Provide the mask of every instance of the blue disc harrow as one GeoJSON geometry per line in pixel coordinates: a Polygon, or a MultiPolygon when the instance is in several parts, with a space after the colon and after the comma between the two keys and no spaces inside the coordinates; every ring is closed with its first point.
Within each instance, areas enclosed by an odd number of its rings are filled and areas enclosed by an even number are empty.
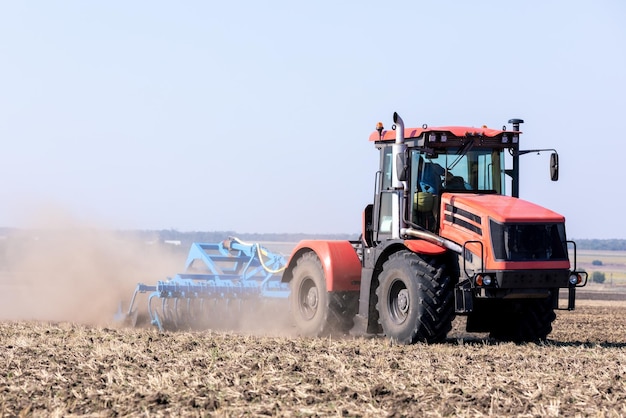
{"type": "Polygon", "coordinates": [[[148,315],[150,323],[161,330],[223,328],[232,326],[232,321],[243,311],[247,310],[252,316],[259,305],[272,300],[286,300],[290,294],[289,284],[281,282],[282,273],[286,265],[285,256],[271,252],[257,243],[247,243],[232,237],[218,243],[193,243],[188,254],[184,272],[154,285],[138,284],[131,299],[128,311],[120,316],[136,326],[139,311],[136,305],[138,295],[148,293],[148,315]]]}

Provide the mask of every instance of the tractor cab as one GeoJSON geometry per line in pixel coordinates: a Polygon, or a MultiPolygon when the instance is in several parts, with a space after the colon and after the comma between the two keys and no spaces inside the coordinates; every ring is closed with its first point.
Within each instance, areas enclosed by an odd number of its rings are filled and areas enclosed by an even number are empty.
{"type": "Polygon", "coordinates": [[[513,130],[508,131],[505,126],[500,129],[449,126],[443,127],[395,128],[391,131],[385,131],[381,124],[370,137],[380,151],[381,159],[371,223],[372,229],[372,242],[394,237],[394,231],[407,227],[415,227],[437,233],[439,229],[440,204],[442,195],[447,192],[510,195],[517,197],[519,190],[519,124],[524,121],[512,118],[513,130]],[[505,165],[506,155],[513,163],[509,170],[505,165]],[[394,218],[400,218],[394,223],[394,218]]]}
{"type": "Polygon", "coordinates": [[[440,196],[445,192],[465,193],[464,192],[485,194],[486,193],[505,194],[506,190],[505,174],[503,149],[481,148],[472,149],[472,142],[467,142],[465,146],[440,148],[437,152],[427,152],[419,148],[408,148],[410,161],[409,194],[412,198],[407,201],[411,217],[410,221],[436,233],[437,227],[440,196]]]}
{"type": "MultiPolygon", "coordinates": [[[[507,172],[505,166],[505,150],[515,151],[512,141],[503,142],[504,131],[496,133],[485,128],[480,129],[451,127],[453,128],[434,128],[422,133],[421,138],[409,141],[406,148],[408,175],[406,179],[409,198],[406,202],[407,206],[408,224],[412,223],[433,232],[438,232],[441,195],[447,192],[462,193],[499,194],[503,195],[507,193],[507,172]]],[[[509,177],[509,184],[513,180],[509,177]]]]}

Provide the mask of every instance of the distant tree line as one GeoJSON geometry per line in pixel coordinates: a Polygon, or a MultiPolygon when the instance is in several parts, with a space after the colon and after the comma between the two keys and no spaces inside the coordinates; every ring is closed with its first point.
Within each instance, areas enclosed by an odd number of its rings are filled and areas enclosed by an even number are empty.
{"type": "MultiPolygon", "coordinates": [[[[245,241],[255,242],[259,241],[276,242],[297,242],[304,239],[325,239],[348,240],[358,240],[359,233],[350,234],[346,233],[328,234],[286,233],[241,233],[234,231],[180,231],[173,229],[165,229],[163,230],[139,230],[117,231],[123,235],[128,235],[137,236],[147,241],[180,241],[182,245],[187,245],[193,242],[218,242],[229,237],[236,237],[245,241]]],[[[589,250],[597,250],[626,251],[626,239],[575,239],[576,243],[578,249],[589,250]]],[[[0,238],[11,235],[19,229],[13,228],[0,227],[0,238]]]]}
{"type": "MultiPolygon", "coordinates": [[[[295,233],[239,233],[235,231],[201,231],[183,232],[171,229],[166,230],[152,231],[135,231],[147,237],[152,236],[158,236],[160,242],[169,241],[180,241],[184,246],[193,242],[218,242],[229,237],[236,237],[245,241],[254,242],[296,242],[306,239],[359,240],[359,234],[317,234],[295,233]]],[[[626,251],[626,239],[575,239],[577,248],[583,250],[597,250],[626,251]]]]}
{"type": "Polygon", "coordinates": [[[619,251],[626,251],[626,239],[575,239],[576,245],[578,249],[589,250],[596,250],[619,251]]]}
{"type": "MultiPolygon", "coordinates": [[[[193,242],[218,242],[229,237],[236,237],[245,241],[256,242],[260,241],[279,242],[296,242],[307,239],[359,240],[359,234],[317,234],[295,233],[240,233],[233,231],[203,231],[183,232],[170,229],[171,230],[149,231],[142,231],[147,236],[153,236],[157,234],[161,242],[178,240],[185,244],[189,244],[193,242]]],[[[626,251],[626,239],[575,239],[577,248],[581,250],[597,250],[626,251]]]]}
{"type": "Polygon", "coordinates": [[[316,234],[294,233],[241,233],[234,231],[212,231],[208,232],[204,231],[183,232],[169,229],[171,230],[149,231],[142,231],[147,236],[154,236],[156,231],[161,242],[170,241],[180,241],[182,245],[186,245],[196,242],[219,242],[229,237],[235,237],[247,242],[297,242],[306,239],[354,240],[359,239],[359,234],[316,234]]]}

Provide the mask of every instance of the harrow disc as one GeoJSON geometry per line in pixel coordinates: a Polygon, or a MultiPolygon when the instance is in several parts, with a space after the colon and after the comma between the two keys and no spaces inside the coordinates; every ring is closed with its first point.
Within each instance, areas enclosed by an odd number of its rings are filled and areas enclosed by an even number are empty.
{"type": "Polygon", "coordinates": [[[235,238],[230,238],[222,242],[210,244],[202,243],[193,243],[189,252],[184,272],[166,280],[157,282],[156,286],[138,284],[126,315],[131,325],[136,326],[143,322],[134,305],[138,294],[148,293],[148,322],[162,330],[193,329],[236,329],[254,319],[264,321],[265,316],[260,315],[259,306],[263,306],[266,299],[278,299],[287,300],[289,293],[289,285],[281,282],[282,272],[287,262],[283,256],[274,254],[257,244],[246,244],[235,238]]]}

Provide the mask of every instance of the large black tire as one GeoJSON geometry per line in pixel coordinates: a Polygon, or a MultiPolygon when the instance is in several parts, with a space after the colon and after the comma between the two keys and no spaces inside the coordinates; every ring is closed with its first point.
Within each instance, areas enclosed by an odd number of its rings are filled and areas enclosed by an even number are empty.
{"type": "Polygon", "coordinates": [[[556,318],[552,296],[545,299],[531,299],[516,301],[502,301],[499,311],[493,311],[493,313],[498,319],[491,328],[490,337],[502,341],[519,343],[532,342],[540,342],[545,341],[552,330],[552,323],[556,318]]]}
{"type": "Polygon", "coordinates": [[[299,334],[306,336],[320,336],[328,334],[331,330],[330,299],[326,286],[323,268],[319,259],[314,252],[307,252],[300,256],[293,270],[293,277],[291,283],[290,303],[293,319],[299,334]]]}
{"type": "Polygon", "coordinates": [[[418,342],[434,343],[443,341],[451,329],[454,316],[453,283],[445,265],[442,261],[434,258],[427,261],[414,253],[404,250],[393,254],[383,265],[383,269],[379,277],[380,284],[377,290],[379,321],[385,335],[394,341],[403,344],[412,344],[418,342]]]}

